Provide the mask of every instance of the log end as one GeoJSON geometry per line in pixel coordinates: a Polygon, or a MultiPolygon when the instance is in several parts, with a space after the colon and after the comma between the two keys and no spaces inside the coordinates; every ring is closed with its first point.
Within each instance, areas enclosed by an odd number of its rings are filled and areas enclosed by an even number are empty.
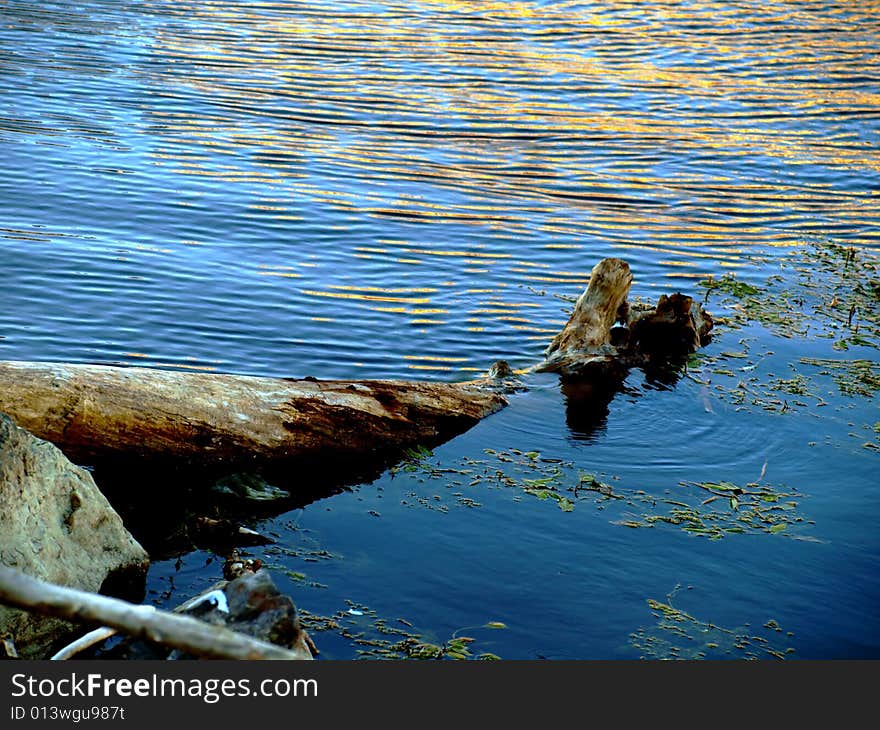
{"type": "Polygon", "coordinates": [[[632,278],[629,266],[621,259],[605,259],[594,267],[589,285],[577,302],[568,323],[547,348],[544,361],[533,369],[538,372],[558,372],[564,378],[623,376],[627,368],[673,360],[693,352],[708,341],[713,325],[712,317],[690,297],[679,293],[661,296],[655,308],[638,311],[626,301],[632,278]]]}
{"type": "Polygon", "coordinates": [[[599,262],[592,270],[588,286],[578,299],[569,320],[563,329],[553,340],[545,351],[545,363],[538,369],[553,370],[551,363],[562,361],[569,357],[597,352],[610,342],[611,327],[620,316],[621,307],[625,307],[627,297],[633,278],[629,265],[621,259],[607,258],[599,262]]]}
{"type": "Polygon", "coordinates": [[[643,355],[655,359],[659,357],[672,357],[690,354],[708,341],[713,325],[713,321],[710,315],[702,309],[701,305],[688,296],[676,292],[670,296],[662,295],[654,310],[635,319],[630,325],[629,348],[643,355]]]}

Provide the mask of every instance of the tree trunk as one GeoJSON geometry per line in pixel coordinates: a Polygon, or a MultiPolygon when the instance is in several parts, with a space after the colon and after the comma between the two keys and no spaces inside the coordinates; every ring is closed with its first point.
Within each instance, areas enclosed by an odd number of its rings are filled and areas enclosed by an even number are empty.
{"type": "Polygon", "coordinates": [[[344,458],[445,441],[507,404],[503,396],[475,385],[387,381],[343,381],[295,380],[215,374],[189,373],[142,368],[26,362],[0,362],[0,409],[36,436],[55,443],[73,460],[82,462],[116,456],[170,457],[187,459],[190,464],[243,465],[296,458],[334,455],[344,458]]]}

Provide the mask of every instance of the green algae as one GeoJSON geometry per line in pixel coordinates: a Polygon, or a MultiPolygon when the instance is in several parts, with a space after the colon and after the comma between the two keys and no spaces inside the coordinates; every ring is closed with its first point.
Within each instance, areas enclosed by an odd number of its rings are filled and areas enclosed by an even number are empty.
{"type": "MultiPolygon", "coordinates": [[[[452,466],[445,466],[435,458],[423,464],[422,476],[444,481],[451,473],[466,477],[468,489],[512,491],[517,502],[524,494],[527,498],[554,504],[565,514],[587,504],[605,512],[613,524],[629,528],[674,528],[692,536],[716,540],[736,535],[761,533],[801,540],[816,541],[808,532],[813,522],[801,513],[800,505],[805,496],[795,488],[762,483],[764,472],[756,482],[740,484],[724,481],[681,481],[672,489],[642,489],[621,484],[619,479],[581,470],[572,462],[547,458],[537,452],[485,449],[486,459],[465,457],[452,466]]],[[[403,504],[448,512],[452,503],[436,493],[428,497],[407,491],[403,504]]],[[[459,504],[470,499],[471,506],[480,504],[458,491],[452,491],[452,496],[459,504]]]]}
{"type": "Polygon", "coordinates": [[[377,612],[366,606],[347,599],[347,608],[328,616],[317,615],[300,608],[299,612],[302,625],[319,642],[321,633],[332,632],[353,645],[358,659],[411,660],[496,660],[501,658],[490,652],[475,652],[474,645],[480,642],[475,636],[459,636],[460,631],[480,632],[484,630],[493,631],[508,628],[500,621],[490,621],[483,625],[459,629],[444,641],[439,641],[412,630],[413,622],[400,618],[392,620],[379,616],[377,612]]]}
{"type": "MultiPolygon", "coordinates": [[[[639,628],[629,636],[629,644],[640,652],[640,659],[663,660],[680,660],[733,658],[753,660],[770,658],[782,661],[796,652],[795,648],[780,642],[783,630],[773,618],[769,620],[761,627],[767,631],[752,629],[749,624],[734,628],[726,628],[694,616],[679,608],[673,602],[681,588],[678,584],[663,600],[647,599],[647,604],[655,621],[653,626],[639,628]]],[[[794,637],[791,632],[787,632],[786,638],[794,637]]]]}
{"type": "Polygon", "coordinates": [[[865,359],[828,359],[801,357],[800,363],[820,368],[818,375],[830,376],[838,388],[840,393],[846,396],[872,398],[880,388],[880,366],[877,362],[865,359]]]}
{"type": "Polygon", "coordinates": [[[773,261],[778,270],[760,285],[742,281],[733,272],[717,278],[711,276],[698,283],[705,293],[703,302],[725,307],[719,323],[730,328],[740,328],[751,322],[758,322],[784,338],[812,336],[834,340],[833,349],[846,351],[851,347],[880,348],[880,261],[873,252],[844,246],[828,241],[816,241],[811,245],[800,247],[773,261]]]}
{"type": "MultiPolygon", "coordinates": [[[[761,283],[743,282],[733,273],[699,282],[716,316],[716,339],[724,340],[731,332],[759,325],[778,338],[797,338],[814,350],[825,350],[829,355],[867,348],[880,349],[880,260],[872,251],[858,250],[826,241],[818,241],[769,260],[775,271],[761,283]]],[[[775,354],[770,350],[754,354],[750,353],[751,337],[740,338],[738,350],[728,344],[722,352],[702,351],[688,359],[688,376],[705,387],[706,410],[710,410],[713,399],[730,404],[736,410],[759,409],[779,416],[826,406],[834,392],[825,385],[828,377],[841,395],[872,399],[880,386],[880,368],[875,360],[862,357],[803,357],[784,366],[791,371],[785,374],[770,373],[764,361],[775,354]]]]}

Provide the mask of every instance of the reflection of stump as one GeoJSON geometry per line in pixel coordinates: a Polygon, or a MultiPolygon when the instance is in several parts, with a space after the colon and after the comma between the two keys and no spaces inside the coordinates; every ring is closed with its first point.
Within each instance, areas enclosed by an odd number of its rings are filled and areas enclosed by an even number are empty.
{"type": "Polygon", "coordinates": [[[564,379],[561,384],[561,391],[565,399],[566,415],[566,424],[575,438],[589,440],[604,428],[609,412],[609,405],[620,388],[623,378],[579,378],[564,379]]]}

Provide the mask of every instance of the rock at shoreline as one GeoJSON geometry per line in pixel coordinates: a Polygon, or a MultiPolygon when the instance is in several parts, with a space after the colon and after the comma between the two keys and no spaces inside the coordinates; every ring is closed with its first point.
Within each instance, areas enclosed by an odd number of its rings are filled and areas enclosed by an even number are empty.
{"type": "MultiPolygon", "coordinates": [[[[93,592],[106,591],[117,592],[119,586],[142,583],[150,560],[145,551],[124,527],[121,519],[97,487],[88,471],[72,464],[58,448],[18,427],[6,416],[0,414],[0,562],[40,579],[93,592]]],[[[57,619],[38,616],[0,605],[0,635],[9,634],[22,658],[43,658],[56,640],[74,628],[71,624],[57,619]]]]}

